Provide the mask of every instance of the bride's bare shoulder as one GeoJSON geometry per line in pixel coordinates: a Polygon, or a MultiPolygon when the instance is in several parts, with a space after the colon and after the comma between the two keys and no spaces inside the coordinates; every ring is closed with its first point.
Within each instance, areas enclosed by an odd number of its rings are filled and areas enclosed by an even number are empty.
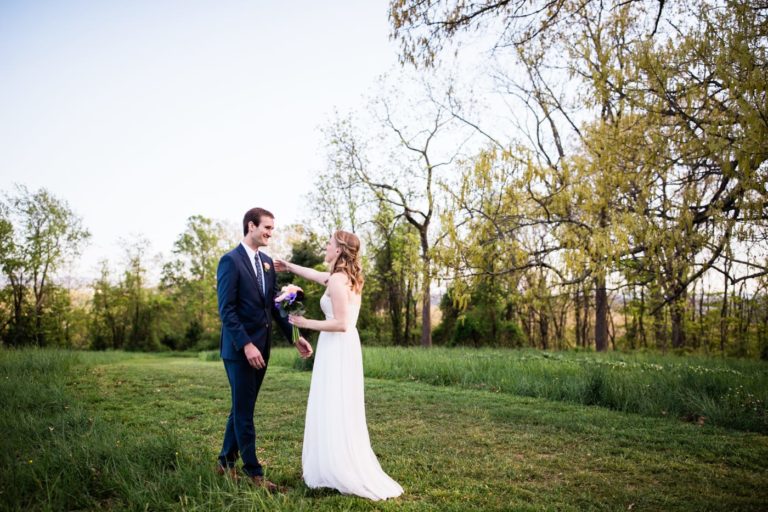
{"type": "Polygon", "coordinates": [[[337,272],[330,275],[328,283],[328,287],[335,286],[344,286],[348,285],[349,281],[348,277],[345,273],[341,272],[337,272]]]}
{"type": "Polygon", "coordinates": [[[327,287],[329,295],[335,295],[339,298],[345,296],[352,303],[360,303],[361,295],[351,290],[349,277],[344,272],[338,272],[331,275],[327,287]]]}

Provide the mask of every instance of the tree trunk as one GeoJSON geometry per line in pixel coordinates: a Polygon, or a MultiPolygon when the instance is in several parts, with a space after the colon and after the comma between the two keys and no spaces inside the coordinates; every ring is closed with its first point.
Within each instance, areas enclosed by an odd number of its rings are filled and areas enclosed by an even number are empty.
{"type": "MultiPolygon", "coordinates": [[[[391,326],[393,342],[397,345],[407,345],[407,338],[404,338],[403,331],[403,297],[402,290],[403,278],[402,273],[398,276],[391,272],[391,277],[388,288],[390,322],[391,326]]],[[[388,255],[390,262],[392,257],[388,255]]]]}
{"type": "Polygon", "coordinates": [[[728,267],[727,262],[725,266],[726,271],[724,278],[724,286],[722,302],[720,322],[720,348],[721,354],[724,354],[728,328],[727,324],[728,310],[728,286],[729,276],[727,275],[728,267]]]}
{"type": "Polygon", "coordinates": [[[14,283],[12,280],[13,306],[13,334],[10,341],[12,345],[21,345],[19,337],[20,332],[18,331],[22,328],[23,320],[24,287],[20,284],[14,283]]]}
{"type": "Polygon", "coordinates": [[[421,345],[423,347],[428,348],[432,346],[431,330],[431,288],[429,278],[428,262],[426,262],[424,266],[428,268],[424,271],[426,281],[423,286],[422,305],[422,322],[421,345]]]}
{"type": "Polygon", "coordinates": [[[637,331],[636,320],[633,316],[631,329],[630,331],[630,326],[628,314],[628,302],[627,297],[625,291],[622,291],[623,310],[624,326],[625,337],[629,343],[631,351],[635,349],[635,338],[637,331]]]}
{"type": "Polygon", "coordinates": [[[640,305],[638,313],[638,328],[643,347],[647,349],[647,338],[645,330],[644,320],[645,306],[645,289],[641,285],[640,294],[640,305]]]}
{"type": "Polygon", "coordinates": [[[412,321],[413,323],[413,317],[411,314],[411,304],[413,300],[413,284],[412,280],[408,280],[405,302],[405,315],[404,338],[404,342],[406,346],[410,344],[412,321]]]}
{"type": "Polygon", "coordinates": [[[565,303],[559,310],[557,314],[552,314],[552,320],[555,331],[555,349],[560,350],[567,346],[565,342],[565,330],[567,307],[567,299],[565,299],[565,303]]]}
{"type": "MultiPolygon", "coordinates": [[[[742,357],[746,356],[747,350],[747,339],[741,335],[743,310],[743,302],[739,300],[742,291],[737,292],[735,283],[732,287],[732,305],[731,307],[737,321],[735,326],[736,334],[736,338],[734,341],[735,347],[739,356],[742,357]]],[[[740,289],[743,289],[744,283],[743,281],[740,289]]]]}
{"type": "Polygon", "coordinates": [[[684,321],[685,313],[684,302],[685,298],[681,298],[674,301],[671,307],[671,326],[672,344],[673,348],[678,349],[682,348],[685,344],[684,321]]]}
{"type": "Polygon", "coordinates": [[[608,336],[607,314],[608,310],[608,304],[606,286],[606,279],[604,273],[598,273],[595,285],[595,347],[597,351],[602,352],[607,350],[608,336]]]}
{"type": "Polygon", "coordinates": [[[582,344],[582,334],[581,303],[580,286],[577,285],[575,295],[574,305],[575,321],[575,328],[576,346],[581,348],[582,344]]]}
{"type": "Polygon", "coordinates": [[[422,271],[423,284],[422,299],[422,320],[421,347],[428,348],[432,346],[431,329],[431,265],[429,253],[429,246],[427,238],[427,224],[425,223],[423,229],[420,231],[422,259],[423,266],[422,271]]]}
{"type": "Polygon", "coordinates": [[[763,310],[764,312],[762,324],[762,329],[759,329],[760,335],[759,333],[760,358],[764,360],[768,360],[768,303],[766,303],[765,295],[762,300],[764,302],[765,306],[763,310]]]}
{"type": "Polygon", "coordinates": [[[705,330],[704,307],[704,297],[705,295],[704,284],[702,281],[701,292],[698,306],[699,312],[698,311],[699,329],[699,341],[700,345],[705,345],[707,352],[709,352],[709,340],[705,330]]]}
{"type": "Polygon", "coordinates": [[[587,348],[590,337],[590,331],[592,330],[592,326],[590,322],[590,302],[588,296],[588,290],[585,288],[582,293],[582,297],[584,306],[583,322],[582,327],[582,336],[583,348],[587,348]]]}
{"type": "MultiPolygon", "coordinates": [[[[664,317],[664,309],[660,307],[653,315],[653,325],[656,348],[666,352],[667,347],[666,324],[664,317]]],[[[660,305],[663,299],[659,290],[653,290],[652,295],[652,304],[656,305],[660,305]]]]}
{"type": "Polygon", "coordinates": [[[34,331],[35,344],[40,347],[45,347],[45,338],[42,331],[42,312],[40,308],[36,305],[34,309],[35,321],[35,333],[34,331]]]}
{"type": "Polygon", "coordinates": [[[389,298],[389,311],[393,342],[397,345],[406,345],[403,335],[402,320],[402,306],[401,302],[400,291],[390,287],[389,298]]]}
{"type": "MultiPolygon", "coordinates": [[[[696,286],[694,285],[692,294],[688,302],[686,311],[690,310],[691,314],[690,319],[690,326],[697,326],[697,303],[696,286]]],[[[702,343],[697,329],[692,329],[686,336],[687,343],[694,349],[698,349],[702,343]]]]}
{"type": "Polygon", "coordinates": [[[616,335],[616,331],[613,318],[613,316],[610,312],[607,315],[609,331],[608,329],[609,338],[611,343],[612,350],[616,351],[616,343],[615,339],[616,335]]]}
{"type": "Polygon", "coordinates": [[[539,313],[539,328],[541,339],[541,345],[543,350],[547,350],[549,348],[548,345],[549,319],[544,307],[541,307],[539,313]]]}

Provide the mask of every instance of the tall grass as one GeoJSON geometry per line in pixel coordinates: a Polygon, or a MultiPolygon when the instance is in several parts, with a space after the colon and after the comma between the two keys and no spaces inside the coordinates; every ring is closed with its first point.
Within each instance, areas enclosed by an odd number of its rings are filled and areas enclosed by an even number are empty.
{"type": "MultiPolygon", "coordinates": [[[[0,453],[0,510],[32,509],[67,510],[112,508],[127,503],[157,504],[156,511],[177,500],[185,490],[181,483],[190,478],[182,468],[195,465],[181,465],[179,458],[179,442],[171,431],[161,436],[136,437],[128,434],[118,425],[111,425],[90,414],[79,405],[73,389],[68,389],[65,383],[77,383],[78,373],[88,371],[80,354],[51,350],[1,350],[0,355],[0,399],[4,413],[0,417],[1,448],[0,453]],[[146,482],[146,475],[155,475],[158,479],[150,484],[146,482]]],[[[115,356],[107,354],[85,354],[84,359],[103,362],[115,356]]],[[[132,357],[121,353],[121,360],[132,357]]]]}
{"type": "MultiPolygon", "coordinates": [[[[568,352],[556,353],[532,350],[489,350],[432,348],[366,347],[364,351],[365,376],[386,379],[419,381],[441,386],[456,386],[597,406],[650,416],[666,416],[742,430],[768,433],[768,365],[760,361],[646,354],[568,352]]],[[[286,349],[273,350],[271,363],[286,366],[295,366],[296,355],[286,349]]]]}
{"type": "MultiPolygon", "coordinates": [[[[507,392],[492,393],[458,389],[464,387],[502,391],[486,383],[504,376],[493,374],[493,360],[512,368],[544,369],[579,364],[600,366],[603,380],[591,380],[593,397],[598,395],[620,365],[613,357],[572,354],[561,355],[574,361],[565,365],[559,353],[365,349],[366,363],[371,374],[395,359],[392,375],[401,370],[396,359],[402,357],[407,376],[368,382],[366,410],[372,441],[382,464],[406,489],[406,495],[393,501],[375,503],[325,490],[308,490],[301,481],[301,443],[309,375],[292,369],[296,350],[277,349],[258,402],[259,454],[267,466],[269,478],[290,488],[287,494],[270,495],[247,484],[216,476],[212,470],[228,408],[229,389],[224,372],[215,355],[84,353],[41,350],[0,350],[0,397],[4,409],[0,423],[0,510],[220,510],[225,511],[458,510],[763,510],[766,497],[768,438],[759,434],[694,427],[681,423],[541,400],[521,399],[507,392]],[[453,367],[464,368],[464,380],[454,385],[447,373],[434,382],[449,385],[434,388],[417,382],[416,370],[432,376],[453,367]],[[469,364],[478,372],[484,364],[490,378],[468,378],[469,364]]],[[[708,368],[732,369],[744,376],[761,367],[712,361],[708,368]]],[[[640,357],[633,364],[661,364],[640,357]]]]}

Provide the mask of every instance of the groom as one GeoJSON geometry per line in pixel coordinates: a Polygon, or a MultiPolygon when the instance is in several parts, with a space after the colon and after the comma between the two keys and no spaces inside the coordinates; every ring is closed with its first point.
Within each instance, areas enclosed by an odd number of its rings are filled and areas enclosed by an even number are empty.
{"type": "MultiPolygon", "coordinates": [[[[274,227],[274,216],[268,210],[254,208],[246,212],[243,221],[244,237],[241,244],[221,258],[217,271],[217,286],[218,304],[222,325],[220,352],[230,385],[232,405],[226,427],[222,449],[218,460],[217,473],[237,477],[235,463],[239,454],[243,462],[243,471],[256,486],[275,492],[277,486],[264,478],[264,471],[256,455],[255,444],[254,409],[259,390],[266,371],[271,345],[271,322],[274,317],[287,339],[291,341],[291,325],[278,314],[273,302],[277,291],[275,269],[271,258],[258,249],[268,246],[274,227]]],[[[308,358],[312,353],[312,347],[303,337],[295,345],[301,357],[308,358]]]]}

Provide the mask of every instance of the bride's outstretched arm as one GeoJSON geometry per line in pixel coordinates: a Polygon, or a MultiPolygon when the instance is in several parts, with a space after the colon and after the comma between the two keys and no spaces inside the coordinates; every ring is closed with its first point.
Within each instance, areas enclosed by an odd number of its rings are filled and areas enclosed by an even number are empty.
{"type": "Polygon", "coordinates": [[[330,276],[330,272],[321,272],[311,268],[305,267],[276,258],[274,260],[275,270],[279,272],[284,271],[289,271],[301,277],[321,284],[326,285],[330,276]]]}
{"type": "Polygon", "coordinates": [[[323,320],[308,319],[301,316],[289,315],[289,322],[297,327],[320,331],[339,332],[343,332],[347,330],[348,288],[348,282],[345,274],[339,272],[330,276],[328,283],[328,292],[332,301],[334,318],[323,320]]]}

